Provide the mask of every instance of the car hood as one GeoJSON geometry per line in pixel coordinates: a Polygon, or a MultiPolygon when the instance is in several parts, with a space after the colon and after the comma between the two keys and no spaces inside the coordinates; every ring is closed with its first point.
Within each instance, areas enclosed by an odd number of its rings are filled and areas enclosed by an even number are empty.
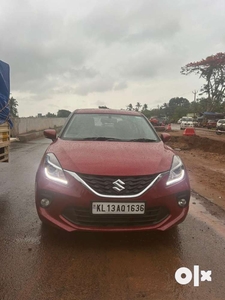
{"type": "Polygon", "coordinates": [[[165,145],[162,141],[149,143],[135,142],[96,141],[65,141],[58,138],[57,141],[51,144],[47,151],[55,154],[63,169],[79,173],[96,175],[121,176],[144,175],[155,174],[167,171],[171,168],[172,160],[174,154],[171,148],[165,145]]]}

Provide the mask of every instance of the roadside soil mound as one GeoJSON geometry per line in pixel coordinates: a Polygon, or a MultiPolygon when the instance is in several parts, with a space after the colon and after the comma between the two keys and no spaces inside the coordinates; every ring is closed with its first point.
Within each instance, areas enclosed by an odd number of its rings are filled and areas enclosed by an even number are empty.
{"type": "Polygon", "coordinates": [[[225,182],[224,180],[225,176],[225,139],[217,140],[211,138],[195,135],[197,136],[183,136],[181,132],[170,132],[171,138],[167,145],[174,149],[175,152],[180,156],[187,168],[192,190],[206,198],[215,204],[217,204],[225,210],[225,188],[224,190],[225,182]]]}
{"type": "Polygon", "coordinates": [[[195,136],[175,136],[171,134],[171,138],[169,142],[167,144],[174,149],[187,150],[191,150],[196,149],[201,150],[205,152],[208,152],[218,154],[225,154],[225,141],[222,140],[220,141],[213,140],[205,137],[195,136]]]}

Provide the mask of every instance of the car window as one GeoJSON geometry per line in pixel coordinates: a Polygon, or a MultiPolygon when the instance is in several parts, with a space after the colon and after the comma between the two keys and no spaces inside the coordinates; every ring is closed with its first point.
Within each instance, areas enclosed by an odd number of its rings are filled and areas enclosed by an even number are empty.
{"type": "Polygon", "coordinates": [[[160,141],[157,135],[149,123],[145,118],[141,116],[113,114],[74,114],[63,131],[60,137],[63,139],[79,140],[91,138],[95,139],[100,138],[108,138],[121,140],[126,141],[136,139],[148,139],[154,141],[160,141]]]}
{"type": "Polygon", "coordinates": [[[188,121],[189,122],[194,120],[192,118],[184,117],[182,118],[182,122],[187,122],[188,121]]]}

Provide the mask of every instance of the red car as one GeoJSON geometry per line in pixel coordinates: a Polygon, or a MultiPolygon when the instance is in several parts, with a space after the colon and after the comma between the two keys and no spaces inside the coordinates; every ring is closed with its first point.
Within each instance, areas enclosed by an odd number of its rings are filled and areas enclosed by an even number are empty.
{"type": "Polygon", "coordinates": [[[190,194],[190,187],[187,172],[180,158],[164,143],[171,137],[166,133],[162,133],[159,138],[154,128],[145,116],[138,112],[131,111],[104,109],[81,109],[75,111],[71,114],[57,138],[55,130],[49,129],[45,131],[45,136],[53,141],[47,149],[40,163],[36,176],[36,191],[35,195],[37,212],[42,221],[68,231],[82,230],[87,231],[114,231],[149,230],[165,230],[183,221],[188,213],[190,194]]]}
{"type": "Polygon", "coordinates": [[[209,129],[216,128],[217,122],[217,120],[208,120],[207,123],[207,128],[209,129]]]}

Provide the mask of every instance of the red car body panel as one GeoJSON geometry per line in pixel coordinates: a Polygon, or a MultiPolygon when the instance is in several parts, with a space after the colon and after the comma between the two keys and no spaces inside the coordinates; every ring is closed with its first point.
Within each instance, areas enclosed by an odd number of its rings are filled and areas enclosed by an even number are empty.
{"type": "MultiPolygon", "coordinates": [[[[167,186],[167,182],[174,154],[171,148],[165,145],[162,141],[145,143],[135,142],[95,141],[70,141],[59,138],[48,147],[46,153],[53,153],[58,159],[66,177],[68,184],[66,185],[56,182],[46,177],[44,170],[44,165],[45,153],[42,159],[36,175],[35,195],[37,212],[41,220],[45,222],[67,231],[85,230],[86,231],[119,231],[152,230],[165,230],[180,223],[184,220],[188,212],[188,205],[190,197],[190,187],[187,172],[184,177],[180,182],[167,186]],[[108,224],[107,226],[91,224],[92,217],[99,218],[91,214],[91,205],[93,201],[100,202],[145,202],[145,209],[150,211],[159,208],[163,208],[165,215],[156,223],[138,225],[135,221],[135,215],[126,216],[129,223],[131,224],[116,226],[108,224]],[[125,176],[144,176],[154,174],[162,174],[151,187],[134,197],[105,196],[95,193],[69,173],[67,171],[80,174],[88,174],[96,176],[114,176],[119,179],[125,176]],[[86,213],[85,217],[90,223],[81,224],[72,222],[68,217],[65,217],[65,210],[72,208],[75,212],[80,209],[86,213]],[[44,208],[40,205],[40,201],[44,198],[50,199],[51,203],[48,207],[44,208]],[[177,200],[185,197],[187,204],[185,207],[180,207],[177,200]]],[[[98,113],[108,113],[136,115],[141,116],[137,112],[98,110],[98,113]]],[[[96,110],[81,110],[74,113],[96,113],[96,110]]]]}
{"type": "MultiPolygon", "coordinates": [[[[81,183],[76,181],[68,175],[66,176],[70,183],[68,188],[58,184],[57,185],[53,182],[47,181],[43,174],[38,174],[40,180],[36,189],[36,204],[41,199],[43,195],[46,196],[54,197],[54,206],[49,206],[46,210],[38,205],[37,206],[38,214],[42,220],[48,221],[56,226],[64,229],[68,231],[82,230],[91,231],[119,231],[142,230],[151,230],[149,229],[165,230],[183,221],[188,213],[188,207],[180,208],[177,203],[177,194],[181,193],[189,190],[189,184],[185,178],[181,184],[179,184],[179,188],[176,186],[171,186],[170,188],[164,189],[167,177],[163,178],[151,188],[141,196],[135,198],[135,202],[142,201],[146,201],[146,207],[150,206],[154,207],[156,206],[165,205],[165,197],[166,199],[168,208],[172,212],[162,223],[154,225],[144,226],[120,227],[121,228],[111,227],[104,228],[97,226],[79,226],[75,225],[63,218],[62,213],[65,206],[65,201],[67,206],[74,206],[74,205],[89,208],[92,201],[113,201],[117,203],[118,199],[112,198],[107,198],[107,200],[101,197],[95,195],[87,189],[85,189],[81,183]]],[[[130,202],[129,198],[127,201],[130,202]]]]}
{"type": "Polygon", "coordinates": [[[174,154],[170,148],[165,146],[162,141],[155,143],[144,143],[132,142],[92,141],[76,141],[76,142],[58,139],[57,143],[53,143],[47,152],[53,152],[59,160],[63,169],[84,173],[85,174],[125,176],[137,175],[145,175],[159,173],[170,170],[171,164],[171,159],[174,154]]]}

